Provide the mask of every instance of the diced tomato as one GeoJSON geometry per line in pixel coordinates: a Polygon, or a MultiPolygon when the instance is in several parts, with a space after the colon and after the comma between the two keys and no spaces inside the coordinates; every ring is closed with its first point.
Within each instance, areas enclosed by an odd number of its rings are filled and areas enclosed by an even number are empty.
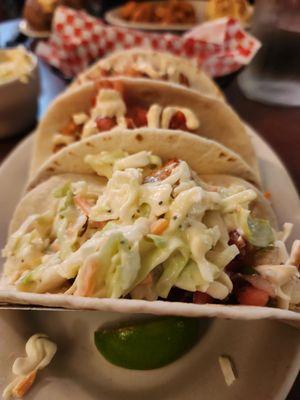
{"type": "Polygon", "coordinates": [[[189,87],[190,85],[189,86],[189,81],[187,77],[184,74],[180,73],[179,78],[179,83],[185,86],[189,87]]]}
{"type": "Polygon", "coordinates": [[[53,149],[54,154],[55,153],[64,148],[65,146],[66,148],[66,144],[62,143],[58,144],[56,144],[53,149]]]}
{"type": "Polygon", "coordinates": [[[132,115],[133,120],[136,127],[148,126],[147,125],[147,110],[141,107],[134,107],[134,108],[130,110],[130,115],[132,115]]]}
{"type": "Polygon", "coordinates": [[[180,111],[177,111],[173,116],[170,122],[169,128],[172,129],[174,129],[187,130],[186,121],[185,115],[180,111]]]}
{"type": "Polygon", "coordinates": [[[141,107],[137,106],[132,106],[128,105],[129,110],[126,115],[127,127],[127,128],[132,129],[144,126],[147,126],[147,110],[141,107]]]}
{"type": "Polygon", "coordinates": [[[213,302],[213,298],[209,295],[207,293],[199,292],[201,291],[196,291],[193,295],[193,303],[198,304],[204,304],[211,303],[213,302]]]}
{"type": "Polygon", "coordinates": [[[246,286],[240,289],[236,295],[238,303],[243,305],[262,306],[266,306],[269,300],[269,295],[266,291],[256,288],[251,285],[252,286],[246,286]]]}
{"type": "Polygon", "coordinates": [[[116,124],[116,119],[115,117],[111,118],[107,117],[103,118],[97,117],[96,119],[96,123],[97,127],[100,132],[108,131],[115,127],[117,123],[116,124]]]}
{"type": "Polygon", "coordinates": [[[74,121],[70,120],[66,125],[61,128],[60,133],[64,135],[71,136],[77,136],[79,130],[79,126],[74,123],[74,121]]]}

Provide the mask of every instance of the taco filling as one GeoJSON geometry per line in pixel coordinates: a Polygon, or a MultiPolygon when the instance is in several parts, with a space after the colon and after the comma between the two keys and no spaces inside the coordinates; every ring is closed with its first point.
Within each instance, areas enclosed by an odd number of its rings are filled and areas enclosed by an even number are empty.
{"type": "MultiPolygon", "coordinates": [[[[187,87],[191,86],[190,81],[184,69],[185,65],[174,64],[174,60],[167,57],[149,54],[150,55],[141,53],[139,54],[132,54],[131,58],[124,58],[103,60],[100,65],[97,65],[89,71],[83,75],[84,80],[95,81],[102,77],[110,77],[125,76],[135,78],[143,78],[154,79],[173,82],[187,87]]],[[[77,83],[81,82],[80,77],[77,83]]]]}
{"type": "Polygon", "coordinates": [[[69,121],[53,136],[53,151],[55,152],[69,144],[100,132],[108,131],[117,128],[122,128],[133,129],[143,127],[181,130],[193,132],[200,126],[200,122],[194,112],[188,108],[176,106],[163,107],[157,103],[150,105],[139,102],[138,104],[130,97],[130,93],[126,92],[121,82],[106,81],[102,81],[97,83],[99,89],[97,94],[94,98],[90,109],[87,113],[83,112],[73,115],[69,121]]]}
{"type": "Polygon", "coordinates": [[[174,159],[163,165],[161,159],[150,152],[144,151],[130,155],[119,150],[86,156],[85,160],[98,175],[107,179],[106,184],[97,188],[80,179],[65,183],[52,192],[52,207],[42,214],[29,215],[10,237],[3,253],[6,258],[4,279],[21,291],[40,293],[63,293],[75,296],[155,300],[160,299],[204,303],[221,303],[294,308],[300,301],[299,258],[299,242],[295,243],[290,258],[287,253],[282,232],[277,232],[268,220],[256,217],[253,206],[259,194],[248,185],[234,184],[226,187],[212,185],[199,178],[189,167],[185,161],[174,159]]]}

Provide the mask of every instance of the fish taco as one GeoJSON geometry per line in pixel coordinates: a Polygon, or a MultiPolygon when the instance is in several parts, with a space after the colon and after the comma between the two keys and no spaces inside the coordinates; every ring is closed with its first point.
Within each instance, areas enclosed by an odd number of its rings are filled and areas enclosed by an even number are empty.
{"type": "Polygon", "coordinates": [[[59,173],[43,180],[22,198],[13,217],[7,242],[2,254],[6,259],[1,283],[0,298],[2,302],[82,309],[194,316],[215,316],[240,319],[273,318],[294,321],[300,320],[297,310],[300,300],[300,283],[299,274],[300,242],[296,241],[289,256],[285,244],[288,229],[279,232],[275,217],[268,202],[254,186],[240,178],[226,175],[202,175],[195,162],[193,170],[186,160],[147,149],[130,152],[120,148],[112,150],[98,146],[97,151],[82,153],[83,162],[88,165],[90,173],[59,173]]]}
{"type": "Polygon", "coordinates": [[[181,57],[162,52],[138,48],[115,52],[107,57],[98,61],[78,76],[71,84],[70,89],[73,89],[83,83],[91,81],[96,81],[102,78],[107,78],[123,76],[134,78],[142,78],[165,81],[176,84],[199,91],[201,94],[222,100],[223,96],[221,91],[211,78],[198,66],[192,61],[186,58],[181,57]]]}
{"type": "Polygon", "coordinates": [[[201,174],[228,174],[240,177],[258,186],[260,182],[258,176],[253,170],[240,156],[216,141],[210,140],[194,134],[179,130],[141,128],[137,129],[126,129],[116,128],[116,129],[88,137],[82,140],[67,146],[49,158],[32,177],[28,185],[29,189],[54,174],[65,173],[93,173],[93,169],[85,160],[86,155],[97,154],[99,150],[112,151],[120,149],[131,154],[145,149],[149,150],[165,159],[169,159],[170,156],[182,159],[188,162],[192,169],[197,171],[201,174]]]}
{"type": "Polygon", "coordinates": [[[68,92],[58,97],[50,107],[38,126],[33,153],[32,168],[32,174],[48,158],[54,153],[71,144],[94,135],[119,128],[126,129],[134,129],[142,127],[147,127],[153,130],[169,129],[190,132],[218,142],[240,155],[258,176],[257,162],[250,138],[244,125],[230,107],[221,101],[203,96],[193,91],[177,86],[162,82],[142,79],[112,78],[84,84],[72,92],[68,92]]]}

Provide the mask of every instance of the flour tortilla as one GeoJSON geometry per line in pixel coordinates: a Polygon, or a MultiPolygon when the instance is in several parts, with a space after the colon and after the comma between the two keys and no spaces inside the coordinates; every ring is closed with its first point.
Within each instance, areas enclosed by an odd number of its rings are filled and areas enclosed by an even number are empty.
{"type": "MultiPolygon", "coordinates": [[[[124,84],[126,96],[135,103],[146,107],[156,103],[165,106],[178,106],[190,108],[197,115],[200,125],[195,134],[217,141],[240,155],[253,170],[259,181],[257,162],[251,140],[244,125],[239,118],[229,106],[221,101],[203,96],[192,90],[185,89],[177,85],[173,85],[163,82],[140,79],[116,78],[111,81],[119,80],[124,84]]],[[[37,129],[35,140],[31,170],[31,176],[42,163],[53,154],[53,137],[59,130],[71,120],[72,115],[81,112],[86,112],[91,108],[92,100],[97,92],[96,85],[92,83],[86,83],[71,92],[64,93],[54,101],[41,121],[37,129]]]]}
{"type": "MultiPolygon", "coordinates": [[[[233,305],[209,304],[202,305],[163,301],[152,301],[124,299],[89,298],[63,294],[41,294],[22,292],[18,291],[13,287],[2,282],[0,286],[0,298],[1,308],[14,308],[23,305],[31,309],[38,309],[42,307],[53,310],[63,308],[63,309],[94,310],[106,312],[137,313],[161,315],[179,315],[193,317],[214,317],[246,320],[265,319],[276,319],[292,324],[296,327],[300,328],[300,314],[293,311],[264,307],[257,307],[233,305]]],[[[97,186],[100,190],[105,184],[104,180],[93,175],[73,174],[56,175],[40,184],[23,198],[15,211],[10,228],[10,235],[18,228],[27,216],[33,213],[46,211],[53,200],[49,195],[53,189],[60,186],[68,181],[87,180],[89,184],[97,186]]],[[[209,184],[227,186],[231,184],[248,184],[240,179],[230,176],[200,176],[200,178],[209,184]]],[[[272,214],[270,207],[260,193],[257,206],[260,216],[267,218],[272,214]]]]}
{"type": "Polygon", "coordinates": [[[118,72],[118,76],[128,76],[123,71],[127,68],[139,65],[139,69],[147,71],[148,69],[154,70],[150,79],[163,80],[172,83],[180,83],[174,74],[174,71],[182,74],[188,79],[190,88],[195,90],[204,95],[219,99],[224,100],[222,92],[210,77],[198,66],[192,60],[167,53],[139,48],[134,49],[115,52],[107,57],[99,60],[79,75],[72,83],[69,88],[71,90],[86,82],[93,81],[105,77],[101,71],[102,70],[108,71],[112,68],[118,72]],[[155,71],[160,71],[157,75],[155,71]]]}
{"type": "Polygon", "coordinates": [[[237,154],[218,143],[190,133],[180,131],[145,128],[131,130],[114,130],[95,135],[76,143],[70,145],[55,154],[45,162],[29,182],[28,189],[31,189],[44,180],[55,174],[68,173],[82,173],[86,174],[93,173],[93,169],[83,160],[87,154],[99,154],[102,150],[111,151],[117,149],[121,149],[131,154],[137,152],[144,150],[148,150],[158,155],[165,161],[171,158],[178,158],[188,162],[191,168],[199,174],[227,174],[239,177],[244,179],[259,186],[259,180],[257,176],[254,172],[237,154]]]}

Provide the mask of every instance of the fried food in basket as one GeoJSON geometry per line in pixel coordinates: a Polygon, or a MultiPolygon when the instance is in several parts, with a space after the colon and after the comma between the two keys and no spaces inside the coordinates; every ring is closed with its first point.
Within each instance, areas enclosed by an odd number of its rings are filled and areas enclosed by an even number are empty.
{"type": "Polygon", "coordinates": [[[230,17],[238,19],[245,23],[249,20],[252,14],[252,9],[247,0],[208,0],[206,7],[206,18],[210,20],[225,17],[230,17]]]}
{"type": "Polygon", "coordinates": [[[196,23],[196,14],[193,5],[186,1],[170,0],[171,1],[159,2],[145,2],[139,3],[135,1],[130,1],[123,6],[120,11],[120,17],[123,19],[134,22],[140,22],[168,24],[179,24],[196,23]]]}

